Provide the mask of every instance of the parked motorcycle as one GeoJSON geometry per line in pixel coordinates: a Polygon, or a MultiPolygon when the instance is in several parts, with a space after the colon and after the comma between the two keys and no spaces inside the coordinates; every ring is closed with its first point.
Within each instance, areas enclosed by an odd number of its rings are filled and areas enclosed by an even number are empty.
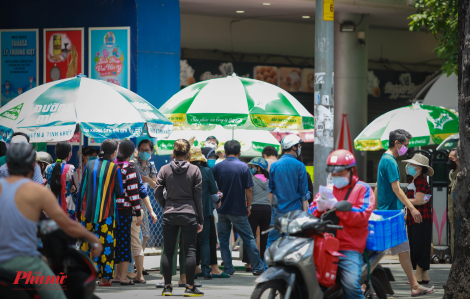
{"type": "MultiPolygon", "coordinates": [[[[320,219],[316,218],[307,212],[297,211],[290,212],[283,217],[277,219],[273,227],[264,233],[274,229],[285,235],[273,243],[265,252],[266,263],[270,268],[254,281],[258,283],[250,299],[258,299],[267,296],[267,298],[298,299],[342,298],[343,292],[341,284],[336,281],[336,271],[339,258],[342,254],[338,252],[339,246],[339,240],[325,230],[343,229],[342,226],[333,225],[331,221],[325,221],[325,216],[337,210],[344,212],[351,211],[352,205],[345,200],[337,203],[336,208],[324,213],[320,219]]],[[[379,263],[386,252],[366,251],[365,257],[369,260],[364,262],[361,274],[361,284],[366,284],[365,298],[372,299],[376,298],[383,299],[387,298],[387,294],[394,295],[390,282],[394,280],[390,269],[381,267],[379,263]]]]}
{"type": "MultiPolygon", "coordinates": [[[[94,299],[98,298],[93,294],[95,289],[97,276],[97,270],[94,264],[90,258],[82,252],[75,248],[75,244],[77,240],[72,238],[65,234],[53,220],[42,220],[39,225],[38,234],[42,241],[44,247],[39,251],[47,258],[49,266],[56,276],[52,284],[50,280],[48,285],[55,284],[62,287],[67,298],[74,299],[94,299]]],[[[26,279],[21,279],[14,284],[17,279],[17,272],[0,268],[0,297],[4,298],[27,299],[33,298],[40,299],[39,295],[36,293],[31,284],[26,284],[26,279]]],[[[32,275],[37,275],[33,272],[32,275]]]]}

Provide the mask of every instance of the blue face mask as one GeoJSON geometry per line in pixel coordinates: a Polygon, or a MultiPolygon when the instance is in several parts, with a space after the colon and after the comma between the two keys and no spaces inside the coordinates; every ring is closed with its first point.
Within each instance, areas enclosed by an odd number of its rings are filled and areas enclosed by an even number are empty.
{"type": "Polygon", "coordinates": [[[98,156],[91,156],[88,158],[88,162],[92,161],[98,158],[96,157],[98,156]]]}
{"type": "Polygon", "coordinates": [[[250,171],[253,176],[257,173],[257,172],[256,168],[252,167],[254,168],[250,168],[250,171]]]}
{"type": "Polygon", "coordinates": [[[332,177],[332,182],[335,187],[339,189],[343,188],[349,184],[349,182],[348,178],[340,176],[336,176],[332,177]]]}
{"type": "Polygon", "coordinates": [[[210,168],[214,167],[215,163],[216,165],[216,160],[212,159],[208,159],[210,160],[207,160],[207,163],[209,167],[210,168]]]}
{"type": "Polygon", "coordinates": [[[139,152],[139,158],[144,161],[146,161],[150,159],[151,155],[151,153],[149,152],[139,152]]]}
{"type": "Polygon", "coordinates": [[[415,167],[412,166],[408,164],[406,167],[406,170],[408,174],[414,177],[418,172],[415,167]]]}

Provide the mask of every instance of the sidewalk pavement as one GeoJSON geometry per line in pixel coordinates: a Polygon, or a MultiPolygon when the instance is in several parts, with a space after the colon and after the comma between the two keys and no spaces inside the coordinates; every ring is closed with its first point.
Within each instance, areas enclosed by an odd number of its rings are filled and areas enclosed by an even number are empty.
{"type": "MultiPolygon", "coordinates": [[[[233,260],[233,263],[237,270],[231,278],[206,280],[199,278],[195,281],[204,285],[199,289],[205,293],[205,298],[221,298],[225,299],[250,298],[255,286],[254,282],[255,278],[251,273],[247,273],[241,268],[245,265],[239,260],[233,260]]],[[[151,256],[146,256],[144,260],[144,268],[151,274],[145,277],[147,284],[143,285],[127,286],[123,286],[115,284],[111,287],[96,287],[96,295],[103,299],[146,298],[153,298],[161,296],[162,289],[157,289],[155,285],[161,281],[161,276],[158,270],[160,265],[161,255],[155,255],[151,256]]],[[[392,283],[392,287],[395,292],[392,296],[388,296],[389,299],[398,298],[411,298],[410,286],[405,283],[408,281],[398,261],[397,257],[386,255],[381,262],[382,266],[387,267],[391,269],[396,281],[392,283]]],[[[431,283],[435,285],[437,293],[423,297],[425,298],[442,298],[443,294],[443,287],[450,271],[450,265],[432,265],[429,274],[432,280],[431,283]]],[[[185,288],[175,288],[173,292],[174,296],[182,296],[184,292],[185,288]]],[[[179,275],[175,275],[172,280],[173,284],[178,283],[179,275]]],[[[233,257],[238,259],[238,252],[233,252],[233,257]]],[[[218,254],[220,258],[220,252],[218,254]]]]}

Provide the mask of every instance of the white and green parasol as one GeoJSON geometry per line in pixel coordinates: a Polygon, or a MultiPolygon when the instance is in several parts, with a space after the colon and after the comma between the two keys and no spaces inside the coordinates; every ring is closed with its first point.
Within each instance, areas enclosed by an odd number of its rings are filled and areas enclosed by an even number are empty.
{"type": "Polygon", "coordinates": [[[170,135],[173,125],[170,121],[153,106],[141,97],[125,88],[105,81],[90,79],[82,75],[72,78],[60,80],[38,86],[22,94],[0,108],[0,133],[4,132],[3,137],[7,142],[12,130],[23,132],[29,135],[32,142],[62,141],[71,139],[78,123],[80,126],[81,132],[88,137],[95,138],[128,138],[140,136],[146,128],[150,137],[166,137],[170,135]]]}
{"type": "MultiPolygon", "coordinates": [[[[215,136],[219,142],[219,147],[216,149],[223,151],[225,142],[233,139],[231,131],[225,129],[220,126],[216,126],[216,128],[212,130],[174,130],[168,139],[161,139],[156,141],[156,153],[159,155],[171,155],[173,152],[173,146],[175,141],[179,139],[184,139],[189,140],[194,137],[194,145],[197,146],[204,147],[205,141],[209,136],[215,136]]],[[[280,144],[270,132],[266,131],[259,131],[238,129],[234,131],[235,135],[234,138],[241,143],[241,156],[246,157],[251,157],[260,156],[264,148],[270,145],[280,151],[280,144]]]]}
{"type": "Polygon", "coordinates": [[[410,147],[415,147],[440,144],[445,139],[451,135],[459,132],[459,119],[456,112],[443,107],[416,104],[411,105],[393,110],[382,115],[369,124],[358,136],[354,141],[354,146],[356,150],[367,151],[374,151],[382,149],[388,149],[389,145],[389,133],[394,130],[399,129],[403,129],[409,132],[413,137],[410,141],[410,147]]]}
{"type": "Polygon", "coordinates": [[[287,92],[277,86],[264,82],[232,75],[228,77],[208,80],[193,84],[178,92],[161,107],[160,111],[174,123],[176,129],[212,128],[216,125],[235,127],[239,129],[272,130],[276,128],[292,130],[301,129],[313,129],[314,125],[313,117],[300,102],[287,92]]]}

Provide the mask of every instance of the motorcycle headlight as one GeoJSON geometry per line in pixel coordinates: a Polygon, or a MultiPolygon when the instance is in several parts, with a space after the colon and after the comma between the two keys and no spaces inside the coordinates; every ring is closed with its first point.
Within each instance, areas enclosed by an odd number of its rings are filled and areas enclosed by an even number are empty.
{"type": "Polygon", "coordinates": [[[301,231],[301,226],[297,220],[294,220],[290,222],[288,226],[288,231],[287,229],[288,234],[295,234],[301,231]]]}
{"type": "Polygon", "coordinates": [[[287,233],[288,229],[288,226],[289,222],[288,218],[284,218],[284,217],[280,219],[280,224],[281,228],[280,232],[283,233],[287,233]]]}
{"type": "Polygon", "coordinates": [[[301,218],[297,218],[290,222],[288,226],[288,233],[291,234],[295,234],[301,231],[302,229],[302,225],[307,222],[317,221],[318,220],[307,217],[299,217],[301,218]]]}
{"type": "Polygon", "coordinates": [[[291,253],[284,257],[284,261],[287,263],[294,263],[298,262],[307,251],[310,244],[306,244],[298,250],[291,253]]]}

